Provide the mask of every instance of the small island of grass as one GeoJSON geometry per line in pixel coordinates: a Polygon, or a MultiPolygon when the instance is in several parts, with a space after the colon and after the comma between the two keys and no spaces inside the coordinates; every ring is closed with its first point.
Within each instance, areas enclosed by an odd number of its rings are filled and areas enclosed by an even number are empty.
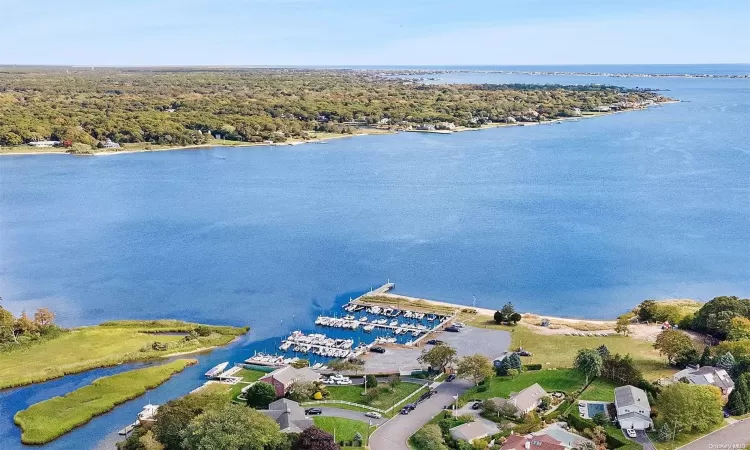
{"type": "Polygon", "coordinates": [[[118,374],[97,379],[89,385],[69,393],[61,397],[56,397],[37,403],[15,415],[13,420],[22,430],[22,442],[26,444],[44,444],[87,422],[94,417],[109,411],[119,404],[142,395],[146,390],[155,388],[197,361],[192,359],[180,359],[167,364],[128,371],[118,374]]]}
{"type": "Polygon", "coordinates": [[[0,317],[7,327],[0,327],[0,372],[0,389],[25,385],[48,380],[96,368],[116,365],[128,362],[143,361],[178,354],[193,352],[227,344],[237,337],[247,332],[247,328],[224,326],[212,326],[174,320],[132,321],[118,321],[106,322],[99,325],[68,329],[60,328],[53,324],[54,314],[43,308],[44,314],[35,314],[34,320],[24,315],[14,319],[8,311],[0,308],[0,317]]]}

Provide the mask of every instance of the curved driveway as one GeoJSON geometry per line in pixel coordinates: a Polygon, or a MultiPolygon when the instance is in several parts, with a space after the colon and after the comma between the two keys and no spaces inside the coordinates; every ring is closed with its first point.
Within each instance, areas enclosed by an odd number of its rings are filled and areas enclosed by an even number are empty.
{"type": "Polygon", "coordinates": [[[417,408],[408,415],[398,415],[377,429],[370,437],[370,449],[375,450],[410,450],[407,444],[408,438],[443,410],[445,406],[450,405],[454,400],[454,396],[461,394],[472,386],[469,382],[458,380],[449,383],[445,382],[437,386],[438,393],[419,404],[417,408]]]}

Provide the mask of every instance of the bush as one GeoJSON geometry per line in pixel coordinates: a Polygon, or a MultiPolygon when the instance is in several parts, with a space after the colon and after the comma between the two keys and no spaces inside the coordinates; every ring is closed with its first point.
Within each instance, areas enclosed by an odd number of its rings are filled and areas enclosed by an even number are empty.
{"type": "Polygon", "coordinates": [[[195,331],[198,336],[205,337],[210,335],[212,330],[208,327],[203,325],[201,325],[197,327],[196,326],[195,331]]]}
{"type": "Polygon", "coordinates": [[[370,375],[365,376],[365,381],[368,388],[374,388],[378,386],[378,381],[375,375],[370,375]]]}
{"type": "Polygon", "coordinates": [[[532,371],[537,371],[542,369],[542,364],[529,364],[524,366],[525,370],[532,371]]]}
{"type": "Polygon", "coordinates": [[[276,393],[275,388],[271,384],[260,381],[252,385],[246,392],[247,405],[259,409],[266,409],[270,403],[276,399],[276,393]]]}

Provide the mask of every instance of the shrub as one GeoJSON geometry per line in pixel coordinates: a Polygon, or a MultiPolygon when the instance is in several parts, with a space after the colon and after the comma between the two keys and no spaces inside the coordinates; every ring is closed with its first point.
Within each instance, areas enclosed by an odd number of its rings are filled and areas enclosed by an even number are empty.
{"type": "Polygon", "coordinates": [[[368,388],[374,388],[378,386],[378,381],[375,375],[370,375],[365,376],[365,381],[368,388]]]}
{"type": "Polygon", "coordinates": [[[527,364],[529,365],[525,365],[524,368],[529,371],[537,371],[542,369],[542,364],[527,364]]]}

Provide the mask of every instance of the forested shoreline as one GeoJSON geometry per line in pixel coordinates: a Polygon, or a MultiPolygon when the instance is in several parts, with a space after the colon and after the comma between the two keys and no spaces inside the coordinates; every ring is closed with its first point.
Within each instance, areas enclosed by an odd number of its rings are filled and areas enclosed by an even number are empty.
{"type": "Polygon", "coordinates": [[[614,110],[638,108],[669,99],[655,92],[598,85],[578,86],[542,85],[521,85],[425,84],[397,77],[404,71],[281,69],[223,69],[217,68],[145,69],[33,68],[0,68],[0,146],[18,146],[41,140],[65,142],[75,150],[95,148],[108,139],[116,143],[143,143],[171,146],[199,145],[218,135],[224,140],[255,143],[272,141],[276,143],[292,139],[309,139],[312,132],[350,133],[357,127],[374,126],[394,131],[423,126],[479,127],[489,123],[542,121],[574,116],[610,107],[614,110]]]}

